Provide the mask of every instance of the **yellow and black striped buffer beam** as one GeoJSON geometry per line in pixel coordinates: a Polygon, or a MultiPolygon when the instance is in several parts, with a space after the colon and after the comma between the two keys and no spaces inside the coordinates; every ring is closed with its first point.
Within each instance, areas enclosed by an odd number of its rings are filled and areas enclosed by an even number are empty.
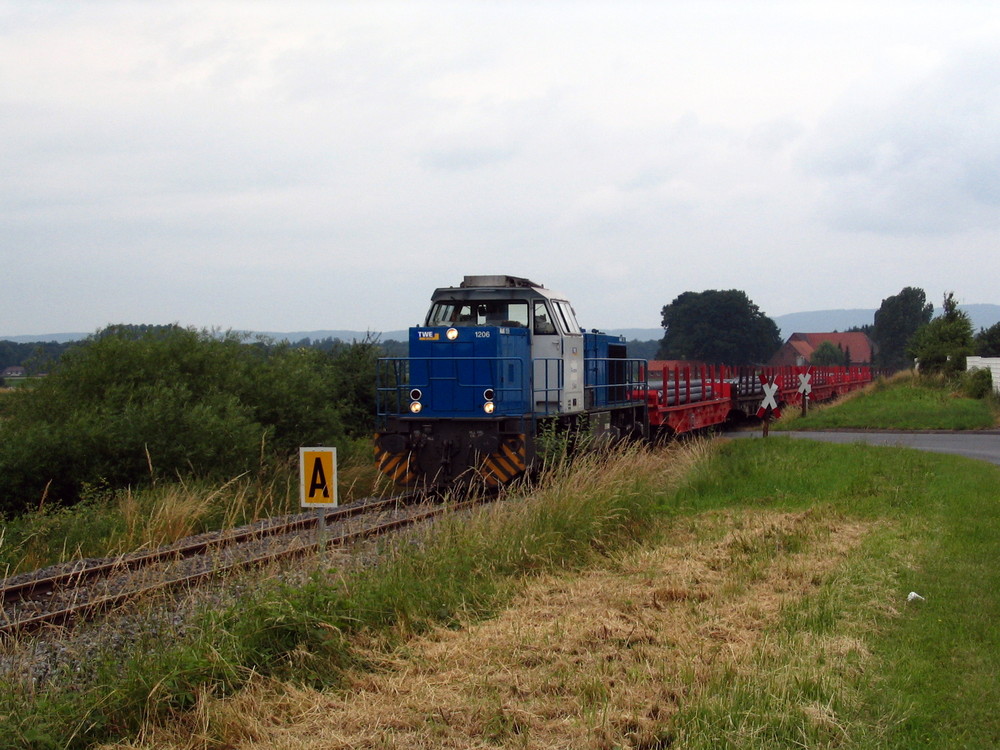
{"type": "Polygon", "coordinates": [[[398,485],[405,486],[412,485],[416,480],[417,476],[412,464],[412,455],[409,451],[402,453],[391,453],[380,448],[378,439],[381,435],[375,434],[375,440],[374,453],[377,464],[378,470],[398,485]]]}
{"type": "Polygon", "coordinates": [[[480,473],[487,485],[492,486],[497,486],[508,482],[520,475],[526,470],[526,444],[525,437],[523,434],[517,437],[505,438],[497,451],[486,456],[480,468],[480,473]]]}

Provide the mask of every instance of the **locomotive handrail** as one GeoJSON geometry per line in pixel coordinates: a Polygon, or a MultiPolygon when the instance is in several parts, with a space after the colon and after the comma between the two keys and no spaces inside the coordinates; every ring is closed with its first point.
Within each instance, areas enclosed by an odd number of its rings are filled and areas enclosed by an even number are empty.
{"type": "MultiPolygon", "coordinates": [[[[494,388],[498,414],[509,414],[515,411],[519,414],[535,411],[542,414],[559,414],[564,380],[564,361],[560,358],[539,358],[527,361],[534,369],[534,363],[543,363],[540,383],[535,383],[534,373],[530,373],[525,380],[525,362],[519,357],[397,357],[395,358],[379,358],[376,371],[376,417],[409,415],[409,393],[414,388],[429,389],[432,381],[453,380],[459,390],[494,388]],[[515,370],[506,375],[510,385],[498,385],[504,380],[496,370],[493,382],[475,383],[460,383],[459,362],[495,364],[505,362],[515,365],[515,370]],[[432,365],[452,369],[451,377],[438,375],[418,382],[412,376],[413,362],[425,363],[429,373],[432,365]],[[387,379],[392,384],[384,384],[387,379]],[[516,393],[518,398],[510,398],[516,393]]],[[[434,409],[437,414],[466,413],[469,409],[434,409]]]]}
{"type": "MultiPolygon", "coordinates": [[[[376,371],[376,417],[409,416],[412,389],[429,390],[435,382],[451,380],[460,392],[469,391],[469,401],[475,402],[478,390],[493,389],[497,416],[533,412],[548,415],[562,413],[561,399],[564,388],[564,361],[560,358],[537,358],[531,362],[543,364],[530,374],[526,383],[524,362],[518,357],[398,357],[378,359],[376,371]],[[490,377],[474,382],[462,382],[459,363],[468,362],[480,365],[478,373],[488,373],[490,377]],[[414,363],[422,363],[426,368],[426,378],[414,378],[414,363]],[[529,393],[534,409],[526,402],[525,393],[529,393]],[[541,382],[535,382],[535,373],[540,375],[541,382]]],[[[585,400],[589,405],[610,407],[645,401],[649,385],[644,375],[646,360],[614,358],[584,358],[583,366],[591,372],[602,371],[604,385],[585,386],[585,400]],[[621,376],[613,383],[607,373],[619,367],[621,376]]],[[[433,414],[446,415],[465,413],[488,416],[465,404],[433,404],[433,414]]]]}
{"type": "Polygon", "coordinates": [[[378,359],[376,370],[376,417],[410,415],[411,394],[415,388],[430,393],[432,383],[451,380],[464,398],[458,403],[446,405],[434,404],[432,408],[435,414],[452,415],[459,413],[474,413],[478,416],[488,416],[480,410],[486,399],[483,394],[488,389],[493,391],[493,401],[497,407],[496,415],[527,412],[528,406],[525,390],[524,361],[517,357],[399,357],[378,359]],[[462,373],[459,365],[462,361],[478,365],[471,370],[478,382],[462,382],[462,373]],[[414,363],[422,363],[426,368],[426,377],[414,377],[414,363]]]}
{"type": "Polygon", "coordinates": [[[562,413],[562,397],[564,385],[564,360],[558,356],[548,358],[535,358],[533,361],[530,387],[535,413],[545,416],[562,413]],[[536,383],[535,372],[542,372],[542,383],[536,383]],[[550,374],[554,368],[553,376],[554,384],[550,382],[550,374]],[[540,363],[541,367],[536,366],[540,363]]]}
{"type": "Polygon", "coordinates": [[[617,407],[646,402],[649,389],[647,374],[647,361],[643,359],[610,358],[585,358],[584,367],[591,375],[590,381],[601,384],[585,386],[585,403],[590,407],[617,407]]]}
{"type": "Polygon", "coordinates": [[[611,439],[642,435],[657,440],[758,416],[762,408],[776,410],[788,404],[830,400],[869,383],[873,372],[866,368],[729,366],[696,362],[662,362],[651,371],[647,361],[629,358],[626,337],[578,328],[568,302],[562,296],[524,279],[500,275],[466,276],[460,286],[436,288],[426,325],[410,328],[408,357],[382,358],[377,363],[375,456],[380,472],[399,485],[446,485],[476,480],[495,487],[527,474],[544,460],[539,438],[550,428],[565,435],[580,430],[611,439]],[[556,321],[560,333],[542,326],[556,321]]]}

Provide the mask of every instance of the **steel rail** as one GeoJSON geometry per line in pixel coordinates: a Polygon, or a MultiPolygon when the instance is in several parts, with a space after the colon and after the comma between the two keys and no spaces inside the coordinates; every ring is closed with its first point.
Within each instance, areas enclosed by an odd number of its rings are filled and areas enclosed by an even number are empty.
{"type": "MultiPolygon", "coordinates": [[[[7,585],[0,587],[0,604],[14,603],[33,595],[43,595],[60,587],[76,586],[85,581],[130,570],[137,570],[155,563],[180,560],[210,551],[246,542],[289,533],[314,527],[318,522],[317,515],[292,521],[225,535],[180,546],[161,549],[138,555],[123,555],[109,561],[40,578],[7,585]]],[[[324,514],[324,522],[328,523],[380,509],[390,505],[405,503],[409,495],[339,508],[324,514]]]]}
{"type": "MultiPolygon", "coordinates": [[[[103,612],[115,606],[157,591],[165,591],[186,586],[195,586],[211,578],[249,568],[263,566],[273,562],[300,557],[324,547],[340,546],[355,541],[372,537],[424,521],[447,512],[451,512],[478,504],[481,500],[469,500],[450,505],[441,505],[418,514],[386,522],[364,529],[338,534],[322,542],[316,541],[291,549],[274,552],[230,563],[181,577],[106,596],[78,605],[0,624],[0,638],[9,638],[15,635],[34,631],[44,626],[62,626],[103,612]]],[[[372,509],[373,503],[359,508],[372,509]]],[[[336,517],[348,517],[356,513],[336,517]]]]}

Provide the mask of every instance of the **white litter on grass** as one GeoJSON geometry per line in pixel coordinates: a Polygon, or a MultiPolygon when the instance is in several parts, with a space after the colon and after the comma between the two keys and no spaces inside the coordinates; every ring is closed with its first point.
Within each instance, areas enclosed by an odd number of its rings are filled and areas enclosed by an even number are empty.
{"type": "Polygon", "coordinates": [[[907,602],[920,601],[926,601],[924,597],[915,592],[911,591],[907,597],[907,602]]]}

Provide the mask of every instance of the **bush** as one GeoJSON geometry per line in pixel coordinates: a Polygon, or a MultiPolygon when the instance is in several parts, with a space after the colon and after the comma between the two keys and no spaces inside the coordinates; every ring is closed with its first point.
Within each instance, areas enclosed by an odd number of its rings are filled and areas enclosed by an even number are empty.
{"type": "Polygon", "coordinates": [[[953,293],[948,293],[944,298],[942,315],[934,319],[916,331],[908,346],[908,354],[918,360],[920,372],[926,374],[942,373],[951,377],[958,375],[965,370],[967,356],[974,353],[972,325],[968,314],[958,309],[953,293]]]}
{"type": "Polygon", "coordinates": [[[984,399],[990,396],[993,392],[993,388],[991,371],[987,369],[975,369],[977,370],[968,371],[963,374],[960,380],[960,386],[962,394],[970,398],[984,399]]]}
{"type": "Polygon", "coordinates": [[[344,345],[331,352],[246,341],[243,337],[171,326],[142,329],[115,325],[67,352],[52,373],[34,388],[8,395],[5,420],[0,431],[0,512],[17,512],[45,501],[75,502],[84,484],[124,487],[180,476],[230,478],[277,458],[289,457],[302,445],[336,445],[349,437],[371,433],[375,344],[344,345]]]}

